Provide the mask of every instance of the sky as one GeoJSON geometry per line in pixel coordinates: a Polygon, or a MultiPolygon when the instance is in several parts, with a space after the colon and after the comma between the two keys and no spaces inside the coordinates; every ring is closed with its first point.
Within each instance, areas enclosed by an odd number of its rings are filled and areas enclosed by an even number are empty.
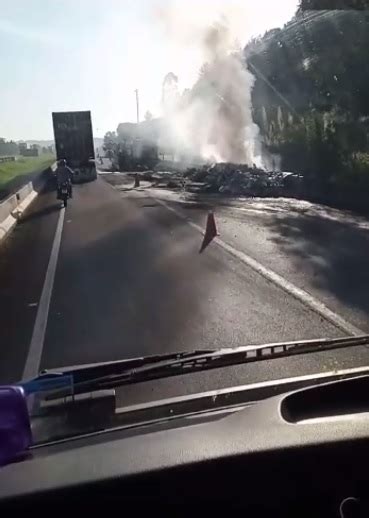
{"type": "Polygon", "coordinates": [[[11,0],[0,0],[0,136],[9,139],[53,139],[51,111],[91,110],[95,137],[103,137],[106,131],[115,130],[119,122],[136,121],[135,88],[139,89],[141,120],[148,109],[155,116],[160,115],[162,80],[170,70],[179,77],[181,89],[189,87],[195,82],[199,68],[205,58],[199,50],[200,27],[213,22],[222,9],[230,11],[235,36],[242,47],[249,38],[286,23],[295,13],[298,0],[171,0],[11,0]]]}

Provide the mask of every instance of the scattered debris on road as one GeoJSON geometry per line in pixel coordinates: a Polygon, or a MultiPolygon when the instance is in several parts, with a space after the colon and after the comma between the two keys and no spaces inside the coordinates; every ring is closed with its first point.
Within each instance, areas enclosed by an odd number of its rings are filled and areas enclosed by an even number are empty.
{"type": "Polygon", "coordinates": [[[297,195],[302,186],[302,177],[298,174],[278,172],[268,172],[256,167],[251,167],[244,164],[218,163],[219,164],[206,165],[199,168],[190,168],[184,174],[188,184],[194,181],[197,185],[200,192],[218,193],[230,195],[259,196],[282,196],[288,194],[293,195],[297,195]]]}
{"type": "MultiPolygon", "coordinates": [[[[226,196],[269,197],[299,197],[303,195],[303,177],[297,173],[287,172],[265,171],[255,166],[251,167],[244,164],[219,163],[215,164],[209,164],[186,168],[180,167],[176,171],[174,165],[166,170],[161,169],[149,170],[142,172],[130,172],[114,173],[119,176],[126,175],[130,180],[134,179],[134,187],[138,187],[137,178],[146,182],[150,182],[152,187],[173,190],[179,190],[183,192],[203,194],[218,194],[226,196]]],[[[116,178],[109,183],[125,183],[116,178]]]]}

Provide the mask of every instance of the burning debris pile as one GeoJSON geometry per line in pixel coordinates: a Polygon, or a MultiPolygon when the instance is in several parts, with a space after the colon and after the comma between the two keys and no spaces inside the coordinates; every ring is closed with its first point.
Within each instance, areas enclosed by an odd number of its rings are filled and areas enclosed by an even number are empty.
{"type": "Polygon", "coordinates": [[[251,167],[244,164],[220,163],[209,165],[205,165],[199,168],[190,168],[184,175],[187,181],[188,186],[188,190],[191,190],[191,182],[198,184],[198,191],[212,193],[218,193],[228,195],[238,195],[263,197],[270,196],[300,196],[302,189],[302,177],[296,174],[277,172],[268,172],[256,167],[251,167]]]}

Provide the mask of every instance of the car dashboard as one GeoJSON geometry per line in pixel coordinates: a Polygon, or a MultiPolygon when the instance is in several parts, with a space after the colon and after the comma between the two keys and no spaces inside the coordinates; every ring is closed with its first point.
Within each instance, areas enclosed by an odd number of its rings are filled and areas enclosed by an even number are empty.
{"type": "Polygon", "coordinates": [[[369,376],[364,376],[282,394],[262,400],[153,421],[83,436],[36,447],[28,458],[0,469],[0,508],[39,510],[50,504],[64,509],[91,508],[113,502],[127,506],[134,505],[143,508],[178,514],[200,511],[205,504],[208,513],[223,510],[243,512],[250,516],[369,516],[368,498],[369,416],[368,392],[369,376]]]}

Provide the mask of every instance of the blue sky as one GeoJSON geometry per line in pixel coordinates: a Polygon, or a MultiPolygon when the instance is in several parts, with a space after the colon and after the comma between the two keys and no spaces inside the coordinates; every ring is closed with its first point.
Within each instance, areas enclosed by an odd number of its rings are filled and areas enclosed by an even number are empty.
{"type": "MultiPolygon", "coordinates": [[[[195,79],[202,57],[193,41],[189,40],[188,26],[192,23],[194,11],[203,22],[211,19],[214,1],[204,0],[161,0],[0,0],[0,137],[19,139],[52,139],[51,111],[91,109],[95,136],[103,136],[106,131],[115,129],[119,122],[136,120],[134,88],[140,89],[141,118],[147,109],[158,115],[160,111],[161,83],[165,74],[173,70],[180,78],[182,87],[189,87],[195,79]],[[176,15],[174,30],[169,35],[160,14],[172,6],[176,15]],[[178,37],[185,34],[187,39],[178,37]]],[[[246,21],[239,36],[246,41],[249,37],[286,22],[295,12],[297,0],[239,0],[232,3],[247,5],[246,21]]]]}

